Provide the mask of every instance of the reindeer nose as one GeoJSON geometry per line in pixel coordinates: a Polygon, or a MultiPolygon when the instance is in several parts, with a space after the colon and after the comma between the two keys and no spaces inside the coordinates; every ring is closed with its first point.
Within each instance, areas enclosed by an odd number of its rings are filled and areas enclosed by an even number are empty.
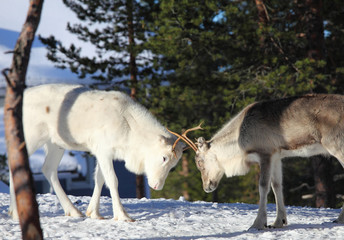
{"type": "Polygon", "coordinates": [[[164,184],[161,184],[157,183],[153,186],[155,187],[151,187],[155,190],[162,190],[164,184]]]}
{"type": "Polygon", "coordinates": [[[215,190],[217,186],[217,182],[215,181],[211,181],[210,179],[209,184],[209,188],[213,190],[215,190]]]}
{"type": "Polygon", "coordinates": [[[204,190],[208,193],[213,192],[217,187],[217,183],[218,182],[209,180],[208,185],[209,186],[205,186],[204,184],[204,190]]]}

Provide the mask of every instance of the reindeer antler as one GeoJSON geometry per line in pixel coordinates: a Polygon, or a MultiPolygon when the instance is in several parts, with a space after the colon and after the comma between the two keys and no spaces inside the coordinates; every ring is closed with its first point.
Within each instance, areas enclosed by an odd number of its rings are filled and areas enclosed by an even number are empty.
{"type": "Polygon", "coordinates": [[[192,131],[198,130],[202,130],[204,129],[200,126],[204,123],[202,122],[196,127],[188,129],[182,133],[182,135],[179,134],[171,131],[167,128],[168,131],[172,134],[178,137],[176,141],[174,143],[172,147],[172,150],[175,154],[175,148],[177,144],[180,140],[182,140],[190,146],[195,152],[197,151],[197,147],[195,143],[191,142],[193,141],[189,139],[186,134],[192,131]]]}

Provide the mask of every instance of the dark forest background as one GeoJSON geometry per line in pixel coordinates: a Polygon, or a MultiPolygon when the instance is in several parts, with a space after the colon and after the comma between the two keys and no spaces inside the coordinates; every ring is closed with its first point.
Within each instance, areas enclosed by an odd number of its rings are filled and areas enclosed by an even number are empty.
{"type": "MultiPolygon", "coordinates": [[[[197,125],[203,120],[205,130],[190,134],[192,138],[203,135],[207,140],[226,122],[245,106],[255,101],[312,93],[344,93],[344,2],[340,0],[269,0],[160,0],[141,1],[137,0],[64,0],[65,4],[76,13],[81,22],[68,24],[67,30],[75,34],[82,40],[92,43],[96,50],[93,57],[83,55],[81,48],[75,45],[66,46],[59,40],[59,36],[39,36],[49,50],[48,59],[54,62],[57,67],[69,69],[81,78],[97,80],[91,87],[127,91],[131,96],[144,105],[165,125],[177,132],[197,125]]],[[[342,166],[333,158],[318,156],[309,159],[283,159],[285,203],[289,205],[304,205],[322,207],[339,207],[344,193],[344,179],[342,166]]],[[[190,201],[201,200],[224,202],[258,203],[258,194],[259,166],[253,166],[248,175],[240,177],[224,178],[216,192],[208,194],[203,191],[200,176],[193,161],[195,154],[191,151],[187,151],[174,171],[170,173],[163,190],[158,192],[151,191],[152,197],[177,198],[181,196],[190,201]]]]}

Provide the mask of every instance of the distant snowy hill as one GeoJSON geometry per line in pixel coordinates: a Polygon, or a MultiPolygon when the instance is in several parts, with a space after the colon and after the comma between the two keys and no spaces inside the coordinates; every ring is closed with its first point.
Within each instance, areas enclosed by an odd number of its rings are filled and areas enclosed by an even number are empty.
{"type": "MultiPolygon", "coordinates": [[[[5,29],[0,28],[0,45],[2,45],[6,47],[6,48],[13,49],[19,36],[19,32],[11,30],[5,29]]],[[[45,46],[39,41],[37,37],[36,37],[33,43],[32,48],[43,47],[45,46]]]]}
{"type": "MultiPolygon", "coordinates": [[[[92,57],[98,56],[95,46],[91,43],[80,40],[76,35],[66,31],[67,23],[81,23],[72,10],[65,6],[62,1],[46,1],[43,5],[41,20],[37,29],[36,36],[40,35],[46,37],[53,35],[66,46],[73,44],[81,48],[81,55],[92,57]]],[[[12,61],[12,54],[3,54],[14,49],[14,47],[25,20],[29,4],[29,1],[15,0],[11,0],[2,6],[0,13],[0,71],[5,68],[9,68],[12,61]]],[[[32,47],[26,82],[28,86],[50,83],[74,83],[89,84],[95,82],[90,79],[80,79],[68,69],[63,70],[55,68],[53,63],[46,58],[47,51],[42,43],[36,38],[32,47]]],[[[4,77],[0,73],[0,89],[5,86],[4,77]]],[[[149,52],[143,52],[144,58],[151,58],[152,54],[149,52]]],[[[103,28],[106,24],[99,23],[96,27],[103,28]]],[[[113,57],[123,58],[122,54],[118,53],[113,57]]],[[[113,51],[107,54],[114,55],[113,51]]]]}
{"type": "MultiPolygon", "coordinates": [[[[94,53],[94,48],[89,44],[79,40],[76,36],[66,31],[67,22],[75,23],[79,22],[74,12],[65,6],[62,1],[46,1],[43,5],[41,20],[37,29],[36,36],[41,35],[44,37],[54,35],[65,44],[75,43],[83,48],[83,52],[87,55],[90,55],[94,53]]],[[[29,5],[29,1],[15,0],[11,0],[2,6],[0,13],[0,71],[5,68],[9,68],[12,61],[12,54],[4,54],[5,52],[13,50],[18,37],[25,21],[29,5]]],[[[78,79],[76,75],[71,73],[68,69],[64,70],[58,69],[54,67],[53,63],[47,60],[46,55],[47,51],[42,43],[36,37],[31,50],[31,55],[27,74],[26,85],[31,86],[40,84],[61,82],[68,83],[73,83],[75,82],[89,84],[84,80],[78,79]]],[[[0,88],[4,88],[5,84],[4,77],[0,73],[0,88]]]]}
{"type": "MultiPolygon", "coordinates": [[[[81,83],[88,84],[91,82],[85,80],[79,79],[76,75],[72,73],[67,69],[62,70],[55,67],[54,64],[47,59],[46,56],[47,51],[44,46],[37,37],[36,37],[31,50],[31,54],[27,76],[26,83],[28,86],[32,86],[41,84],[52,83],[81,83]]],[[[19,32],[3,29],[0,28],[0,70],[10,67],[12,62],[12,54],[5,54],[5,52],[11,51],[14,47],[16,42],[19,35],[19,32]]],[[[0,76],[0,88],[3,88],[7,85],[2,74],[0,76]]]]}

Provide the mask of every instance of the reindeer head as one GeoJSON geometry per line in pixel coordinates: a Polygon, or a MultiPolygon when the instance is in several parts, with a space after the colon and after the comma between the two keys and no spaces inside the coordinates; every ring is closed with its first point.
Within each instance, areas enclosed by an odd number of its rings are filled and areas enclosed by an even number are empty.
{"type": "Polygon", "coordinates": [[[186,130],[182,135],[169,131],[178,137],[178,138],[175,144],[181,139],[186,143],[196,152],[195,161],[197,167],[201,173],[204,191],[208,193],[214,191],[217,187],[219,182],[223,176],[225,171],[220,167],[215,154],[211,150],[210,143],[205,141],[203,137],[198,138],[197,142],[193,143],[186,135],[188,132],[201,129],[202,122],[199,126],[186,130]]]}
{"type": "Polygon", "coordinates": [[[161,190],[163,187],[166,179],[170,170],[177,165],[178,162],[182,155],[183,149],[185,146],[183,143],[173,144],[175,142],[175,138],[172,135],[171,137],[159,136],[153,143],[151,147],[146,154],[146,160],[144,166],[148,181],[148,185],[155,190],[161,190]]]}
{"type": "Polygon", "coordinates": [[[217,188],[220,181],[224,174],[223,169],[219,165],[216,155],[211,151],[211,144],[202,137],[197,139],[196,145],[198,147],[196,152],[195,161],[197,167],[201,173],[202,180],[203,184],[203,188],[205,192],[209,193],[213,191],[217,188]]]}

